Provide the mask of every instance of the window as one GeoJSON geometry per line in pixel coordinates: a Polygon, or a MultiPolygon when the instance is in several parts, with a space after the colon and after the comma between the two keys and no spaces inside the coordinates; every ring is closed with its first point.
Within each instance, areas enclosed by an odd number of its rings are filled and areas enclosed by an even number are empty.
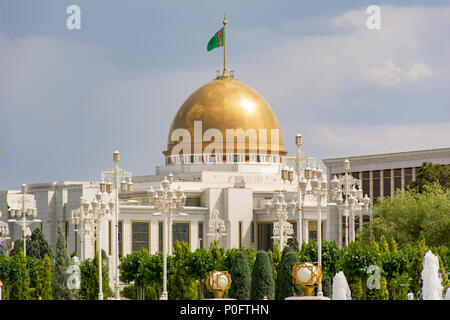
{"type": "Polygon", "coordinates": [[[242,221],[239,221],[238,226],[238,248],[241,249],[242,247],[242,221]]]}
{"type": "MultiPolygon", "coordinates": [[[[79,253],[78,252],[78,245],[77,232],[74,232],[74,240],[75,252],[79,253]]],[[[42,222],[41,223],[42,225],[42,222]]],[[[41,230],[42,232],[42,229],[41,230]]]]}
{"type": "Polygon", "coordinates": [[[204,231],[203,232],[204,225],[203,221],[200,221],[198,224],[198,232],[199,244],[199,248],[204,248],[204,241],[203,237],[204,231]]]}
{"type": "Polygon", "coordinates": [[[394,190],[401,189],[401,169],[394,169],[394,190]]]}
{"type": "Polygon", "coordinates": [[[355,214],[354,219],[355,232],[355,236],[359,234],[360,226],[360,216],[355,214]]]}
{"type": "Polygon", "coordinates": [[[296,219],[295,221],[293,220],[289,220],[291,221],[287,221],[292,225],[293,234],[291,235],[297,239],[298,242],[297,235],[297,223],[296,219]]]}
{"type": "Polygon", "coordinates": [[[121,220],[122,221],[118,221],[118,254],[119,258],[121,258],[123,254],[123,221],[121,220]]]}
{"type": "Polygon", "coordinates": [[[272,240],[273,232],[273,223],[258,223],[257,228],[257,238],[258,236],[257,243],[258,241],[257,246],[258,250],[272,250],[273,248],[273,238],[272,240]]]}
{"type": "Polygon", "coordinates": [[[186,207],[201,207],[201,200],[200,196],[187,196],[185,204],[186,207]]]}
{"type": "Polygon", "coordinates": [[[164,229],[164,223],[163,221],[159,221],[158,224],[158,248],[159,252],[163,252],[163,247],[164,229]]]}
{"type": "Polygon", "coordinates": [[[65,240],[67,244],[68,234],[68,230],[69,226],[68,221],[64,221],[65,236],[65,240]]]}
{"type": "Polygon", "coordinates": [[[412,172],[413,168],[405,168],[404,171],[404,182],[405,188],[411,181],[412,183],[412,172]]]}
{"type": "Polygon", "coordinates": [[[342,246],[346,245],[345,244],[346,238],[346,217],[343,215],[341,216],[342,220],[341,222],[342,226],[342,246]]]}
{"type": "MultiPolygon", "coordinates": [[[[317,240],[317,221],[315,220],[309,220],[308,223],[308,236],[309,240],[317,240]]],[[[325,236],[324,228],[324,224],[322,220],[321,227],[321,237],[323,241],[324,239],[324,234],[325,236]]]]}
{"type": "Polygon", "coordinates": [[[389,196],[391,196],[391,170],[389,169],[385,170],[383,170],[383,195],[384,197],[389,196]]]}
{"type": "Polygon", "coordinates": [[[148,251],[149,251],[150,244],[149,229],[149,222],[132,222],[132,252],[134,253],[144,248],[148,251]]]}
{"type": "Polygon", "coordinates": [[[417,176],[419,172],[421,167],[415,167],[415,175],[417,181],[417,176]]]}
{"type": "Polygon", "coordinates": [[[373,171],[373,182],[372,180],[373,186],[373,203],[376,203],[376,200],[381,196],[380,192],[381,184],[380,177],[381,179],[381,174],[380,170],[375,170],[377,171],[373,171]]]}
{"type": "Polygon", "coordinates": [[[179,241],[180,243],[185,242],[189,244],[190,244],[190,229],[189,222],[174,222],[172,226],[172,236],[173,240],[172,245],[174,245],[176,241],[179,241]]]}
{"type": "Polygon", "coordinates": [[[254,227],[254,222],[252,221],[250,225],[251,231],[251,241],[254,245],[255,242],[255,238],[254,227]]]}
{"type": "Polygon", "coordinates": [[[368,194],[366,195],[370,196],[370,171],[364,171],[363,174],[362,181],[362,185],[363,195],[368,194]]]}
{"type": "Polygon", "coordinates": [[[363,217],[363,229],[369,228],[370,226],[370,215],[366,214],[364,214],[363,217]]]}

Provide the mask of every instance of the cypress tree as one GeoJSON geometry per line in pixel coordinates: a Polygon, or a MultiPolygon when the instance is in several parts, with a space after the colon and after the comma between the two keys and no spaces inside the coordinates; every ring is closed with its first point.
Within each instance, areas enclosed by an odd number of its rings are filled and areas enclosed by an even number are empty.
{"type": "Polygon", "coordinates": [[[354,281],[348,282],[348,283],[351,293],[352,300],[362,300],[363,298],[363,288],[362,281],[360,277],[357,277],[352,280],[354,281]]]}
{"type": "Polygon", "coordinates": [[[13,256],[11,265],[9,278],[11,282],[10,299],[13,300],[29,300],[30,296],[30,279],[26,264],[26,258],[24,255],[22,250],[20,250],[19,253],[13,256]]]}
{"type": "Polygon", "coordinates": [[[297,256],[290,247],[285,247],[283,252],[277,279],[276,284],[276,294],[275,298],[278,300],[282,300],[289,296],[298,295],[298,289],[294,286],[292,276],[293,268],[295,264],[298,260],[297,256]]]}
{"type": "Polygon", "coordinates": [[[274,299],[274,287],[273,270],[272,270],[269,258],[266,252],[262,250],[257,252],[252,272],[251,281],[250,298],[253,300],[259,300],[264,299],[265,295],[269,299],[274,299]]]}
{"type": "Polygon", "coordinates": [[[52,277],[51,270],[51,262],[48,254],[43,260],[40,266],[38,274],[38,281],[36,287],[36,293],[39,298],[40,296],[42,300],[53,300],[52,293],[52,285],[51,281],[52,277]]]}
{"type": "MultiPolygon", "coordinates": [[[[274,262],[272,258],[272,254],[269,250],[267,253],[266,251],[267,257],[268,255],[269,264],[273,280],[274,287],[273,292],[273,298],[275,298],[275,291],[276,277],[276,273],[274,265],[274,262]]],[[[280,261],[278,262],[281,262],[281,258],[280,261]]]]}
{"type": "Polygon", "coordinates": [[[274,273],[274,279],[277,279],[278,275],[279,268],[281,260],[281,257],[282,253],[278,244],[279,243],[275,241],[273,245],[273,250],[269,250],[270,255],[269,257],[273,267],[274,273]]]}
{"type": "Polygon", "coordinates": [[[51,258],[53,257],[53,253],[49,244],[40,228],[37,228],[33,230],[30,238],[26,240],[27,242],[27,256],[39,259],[44,259],[47,254],[51,258]]]}
{"type": "Polygon", "coordinates": [[[11,270],[11,263],[12,259],[13,258],[2,255],[0,255],[0,279],[3,283],[2,292],[2,299],[5,300],[9,299],[9,295],[11,282],[11,276],[10,278],[11,270]]]}
{"type": "MultiPolygon", "coordinates": [[[[98,268],[95,266],[99,265],[95,263],[95,259],[86,259],[81,262],[80,267],[80,282],[79,297],[83,300],[94,300],[98,298],[98,268]]],[[[98,258],[97,261],[98,264],[98,258]]]]}
{"type": "Polygon", "coordinates": [[[251,282],[250,277],[250,271],[248,265],[247,259],[242,251],[238,251],[236,254],[232,263],[231,272],[231,286],[228,293],[228,297],[235,298],[241,300],[248,300],[250,297],[250,286],[251,282]]]}
{"type": "Polygon", "coordinates": [[[60,226],[58,226],[58,230],[57,239],[56,249],[55,260],[52,266],[52,295],[55,300],[74,300],[74,290],[69,289],[67,285],[67,281],[70,274],[66,272],[68,268],[72,263],[70,257],[68,253],[66,242],[64,235],[61,230],[60,226]]]}
{"type": "Polygon", "coordinates": [[[22,239],[18,239],[14,241],[14,245],[9,254],[10,256],[19,255],[22,250],[22,254],[23,252],[23,241],[22,239]]]}
{"type": "Polygon", "coordinates": [[[174,250],[173,263],[174,271],[172,275],[168,280],[169,300],[192,300],[197,299],[199,290],[197,286],[197,282],[188,271],[185,262],[188,260],[191,253],[189,246],[186,242],[179,243],[177,240],[174,245],[174,250]]]}

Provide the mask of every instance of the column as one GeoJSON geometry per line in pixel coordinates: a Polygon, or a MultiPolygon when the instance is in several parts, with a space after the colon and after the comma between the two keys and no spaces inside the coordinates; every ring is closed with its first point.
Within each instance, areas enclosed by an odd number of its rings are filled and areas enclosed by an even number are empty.
{"type": "Polygon", "coordinates": [[[405,186],[405,168],[401,168],[401,189],[404,190],[405,186]]]}
{"type": "Polygon", "coordinates": [[[338,213],[339,220],[338,227],[338,242],[339,248],[343,248],[344,244],[342,240],[344,235],[343,225],[342,223],[343,215],[339,210],[338,213]]]}
{"type": "Polygon", "coordinates": [[[303,219],[302,223],[303,233],[303,240],[306,242],[304,243],[308,243],[309,234],[308,230],[309,220],[307,219],[303,219]]]}

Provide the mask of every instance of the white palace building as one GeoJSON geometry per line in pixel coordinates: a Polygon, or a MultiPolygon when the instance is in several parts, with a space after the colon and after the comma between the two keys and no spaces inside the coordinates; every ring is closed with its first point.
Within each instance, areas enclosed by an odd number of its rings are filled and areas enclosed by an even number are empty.
{"type": "MultiPolygon", "coordinates": [[[[298,148],[291,156],[284,148],[282,133],[275,113],[266,101],[251,88],[224,72],[215,79],[207,83],[189,96],[176,114],[169,132],[167,149],[163,152],[166,160],[164,165],[157,166],[155,174],[132,177],[132,190],[119,192],[119,257],[145,248],[152,253],[163,250],[164,219],[154,214],[157,210],[149,203],[149,188],[158,189],[164,177],[172,173],[174,189],[180,188],[186,196],[183,215],[174,217],[170,234],[172,244],[177,240],[187,242],[192,251],[200,247],[208,248],[213,238],[210,234],[209,225],[218,209],[219,216],[224,222],[225,230],[219,241],[222,248],[248,247],[253,243],[255,249],[268,250],[273,244],[274,222],[276,218],[266,210],[267,201],[272,200],[275,191],[283,191],[288,208],[296,200],[295,206],[286,220],[291,223],[293,234],[307,242],[317,238],[319,213],[317,199],[311,192],[311,181],[307,179],[306,190],[302,191],[298,183],[305,180],[304,169],[316,169],[316,159],[304,155],[300,150],[301,136],[294,137],[298,148]],[[247,140],[235,142],[234,138],[229,142],[230,129],[247,133],[247,140]],[[292,170],[282,170],[289,163],[292,170]],[[226,138],[226,144],[219,137],[226,138]]],[[[100,182],[70,181],[34,183],[27,185],[25,198],[36,204],[38,222],[31,225],[31,229],[41,228],[52,247],[56,246],[57,228],[59,224],[67,239],[69,253],[75,251],[82,259],[92,257],[94,252],[93,242],[83,240],[80,232],[76,232],[71,218],[73,212],[81,207],[81,198],[91,202],[100,188],[100,182]]],[[[392,194],[394,189],[403,187],[415,178],[416,169],[425,161],[444,164],[450,164],[450,148],[349,157],[353,177],[361,180],[362,191],[372,199],[392,194]]],[[[321,239],[336,241],[340,247],[344,245],[344,218],[329,194],[325,193],[319,202],[321,210],[321,239]]],[[[4,222],[11,218],[8,213],[8,207],[20,206],[24,195],[18,190],[0,191],[0,210],[4,213],[1,218],[4,222]]],[[[330,185],[334,175],[344,174],[344,158],[323,159],[326,169],[322,177],[330,185]]],[[[107,220],[102,223],[102,247],[110,257],[113,251],[113,221],[107,220]]],[[[4,241],[3,245],[11,245],[11,241],[22,238],[22,228],[17,224],[9,222],[10,240],[4,241]]],[[[369,219],[370,209],[355,218],[357,231],[369,219]]]]}

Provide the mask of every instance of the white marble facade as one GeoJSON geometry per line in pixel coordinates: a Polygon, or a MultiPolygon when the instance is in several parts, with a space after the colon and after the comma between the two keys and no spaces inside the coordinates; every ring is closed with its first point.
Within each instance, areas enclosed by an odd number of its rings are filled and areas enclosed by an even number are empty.
{"type": "MultiPolygon", "coordinates": [[[[280,176],[278,164],[259,164],[227,165],[227,171],[219,164],[198,166],[185,164],[181,167],[170,165],[157,167],[156,171],[163,174],[133,177],[134,190],[130,193],[120,193],[120,221],[122,228],[122,256],[132,252],[133,237],[132,226],[134,222],[147,222],[149,226],[148,239],[148,248],[151,253],[159,252],[161,245],[160,223],[162,218],[153,215],[154,209],[148,205],[147,190],[151,187],[158,188],[165,173],[173,172],[175,179],[174,186],[183,189],[188,198],[184,212],[189,215],[173,219],[177,223],[182,222],[187,223],[190,249],[194,250],[202,246],[207,248],[212,238],[207,236],[209,220],[214,209],[218,209],[226,225],[226,235],[219,240],[223,248],[240,247],[248,247],[252,241],[255,249],[268,249],[260,240],[264,228],[257,226],[273,222],[273,217],[266,214],[264,208],[264,200],[271,197],[276,189],[287,191],[287,200],[296,199],[296,181],[284,183],[280,176]]],[[[28,197],[35,197],[39,218],[42,222],[31,226],[31,229],[41,228],[50,244],[55,248],[56,242],[57,225],[60,225],[67,238],[69,253],[76,251],[80,256],[82,244],[70,219],[72,211],[80,207],[80,196],[90,201],[99,189],[98,182],[63,181],[65,182],[38,183],[27,185],[28,197]]],[[[379,170],[389,170],[419,167],[425,161],[444,164],[450,163],[450,148],[349,157],[351,164],[351,172],[361,172],[379,170]]],[[[322,210],[323,239],[336,241],[342,247],[342,218],[333,205],[327,206],[324,202],[322,210]]],[[[307,196],[302,211],[302,228],[303,240],[307,242],[317,228],[317,208],[307,196]]],[[[346,158],[323,159],[326,166],[326,173],[329,180],[332,176],[343,172],[343,162],[346,158]]],[[[22,195],[16,190],[0,191],[0,210],[7,213],[7,204],[17,200],[22,195]]],[[[112,225],[105,221],[102,226],[102,248],[111,255],[112,225]]],[[[84,242],[84,257],[92,257],[94,252],[92,242],[84,242]]],[[[10,224],[11,236],[12,240],[21,238],[21,228],[10,224]]],[[[293,216],[289,219],[292,223],[297,221],[297,216],[293,216]]],[[[373,184],[368,195],[373,196],[373,184]]],[[[5,220],[9,217],[5,213],[1,219],[5,220]]],[[[272,240],[265,239],[266,244],[272,240]]]]}

